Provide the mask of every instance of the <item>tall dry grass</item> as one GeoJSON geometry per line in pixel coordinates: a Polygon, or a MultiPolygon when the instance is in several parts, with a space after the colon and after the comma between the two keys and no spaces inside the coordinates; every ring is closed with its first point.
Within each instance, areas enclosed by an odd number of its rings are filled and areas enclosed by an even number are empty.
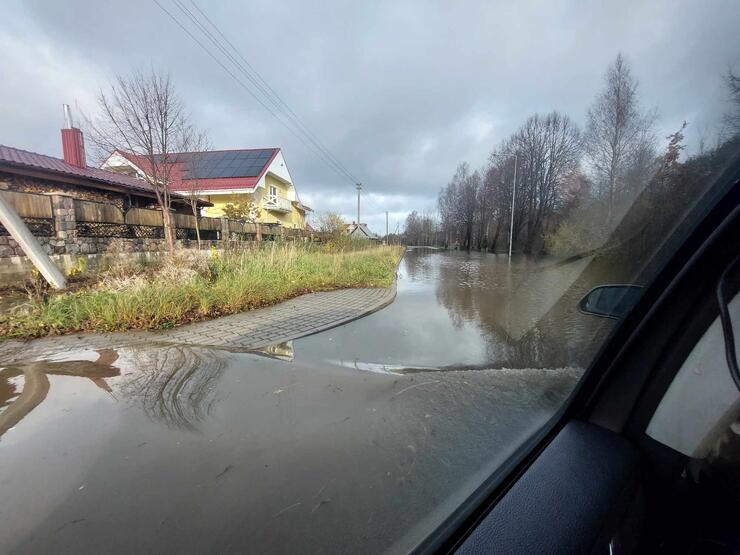
{"type": "Polygon", "coordinates": [[[156,265],[133,270],[129,262],[123,271],[115,265],[101,275],[96,285],[79,292],[53,295],[46,300],[0,316],[0,336],[33,336],[84,331],[112,331],[166,328],[183,323],[235,313],[275,303],[304,293],[352,287],[387,287],[391,285],[402,250],[394,246],[355,246],[316,245],[297,243],[268,243],[241,250],[175,253],[156,265]]]}

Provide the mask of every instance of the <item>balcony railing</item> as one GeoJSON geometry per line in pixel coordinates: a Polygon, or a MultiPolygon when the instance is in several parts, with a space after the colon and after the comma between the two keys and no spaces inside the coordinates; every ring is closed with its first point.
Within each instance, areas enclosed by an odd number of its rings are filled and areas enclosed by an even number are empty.
{"type": "Polygon", "coordinates": [[[292,208],[292,204],[290,200],[286,198],[282,197],[278,195],[268,195],[270,194],[264,196],[263,203],[263,207],[268,210],[277,212],[281,212],[286,213],[291,212],[292,208]]]}

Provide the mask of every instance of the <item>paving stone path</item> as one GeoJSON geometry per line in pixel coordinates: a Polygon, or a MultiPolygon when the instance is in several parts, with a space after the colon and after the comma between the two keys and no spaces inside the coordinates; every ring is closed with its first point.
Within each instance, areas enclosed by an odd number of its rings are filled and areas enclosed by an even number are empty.
{"type": "Polygon", "coordinates": [[[273,306],[189,325],[167,332],[158,332],[162,342],[226,347],[251,350],[313,334],[345,323],[375,311],[389,304],[395,298],[395,289],[378,289],[349,289],[304,295],[273,306]]]}
{"type": "Polygon", "coordinates": [[[288,341],[329,329],[369,314],[390,304],[396,296],[395,284],[391,289],[377,288],[348,289],[308,294],[275,305],[207,321],[190,324],[164,331],[134,331],[123,333],[95,334],[81,334],[44,338],[28,341],[0,341],[0,365],[51,356],[75,349],[93,349],[153,344],[180,344],[217,347],[236,350],[256,350],[271,345],[288,341]]]}

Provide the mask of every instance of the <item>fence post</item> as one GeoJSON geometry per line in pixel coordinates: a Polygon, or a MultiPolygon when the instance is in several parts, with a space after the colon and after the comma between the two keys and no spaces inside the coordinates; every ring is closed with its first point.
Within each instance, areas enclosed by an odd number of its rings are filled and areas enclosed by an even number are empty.
{"type": "Polygon", "coordinates": [[[74,201],[73,197],[62,193],[52,193],[51,199],[55,233],[55,240],[50,241],[55,254],[76,254],[80,251],[76,239],[76,221],[74,201]]]}
{"type": "Polygon", "coordinates": [[[223,216],[221,219],[221,231],[222,247],[226,248],[225,247],[230,237],[229,224],[229,220],[223,216]]]}

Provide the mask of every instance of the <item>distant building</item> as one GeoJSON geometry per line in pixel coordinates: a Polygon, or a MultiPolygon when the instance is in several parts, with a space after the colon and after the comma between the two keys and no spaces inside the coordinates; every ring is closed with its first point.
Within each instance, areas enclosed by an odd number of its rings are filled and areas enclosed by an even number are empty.
{"type": "Polygon", "coordinates": [[[344,234],[356,239],[362,239],[375,241],[379,241],[380,237],[371,231],[370,231],[366,223],[358,223],[352,222],[351,224],[347,224],[344,230],[344,234]]]}
{"type": "MultiPolygon", "coordinates": [[[[265,148],[181,153],[172,155],[176,160],[172,172],[172,190],[184,194],[194,193],[213,205],[204,210],[204,215],[214,217],[222,216],[224,205],[235,204],[245,199],[254,202],[260,213],[258,221],[267,224],[279,224],[289,228],[306,229],[306,213],[312,210],[300,201],[280,148],[265,148]]],[[[101,168],[143,178],[146,174],[148,163],[146,157],[116,150],[103,163],[101,168]]]]}

